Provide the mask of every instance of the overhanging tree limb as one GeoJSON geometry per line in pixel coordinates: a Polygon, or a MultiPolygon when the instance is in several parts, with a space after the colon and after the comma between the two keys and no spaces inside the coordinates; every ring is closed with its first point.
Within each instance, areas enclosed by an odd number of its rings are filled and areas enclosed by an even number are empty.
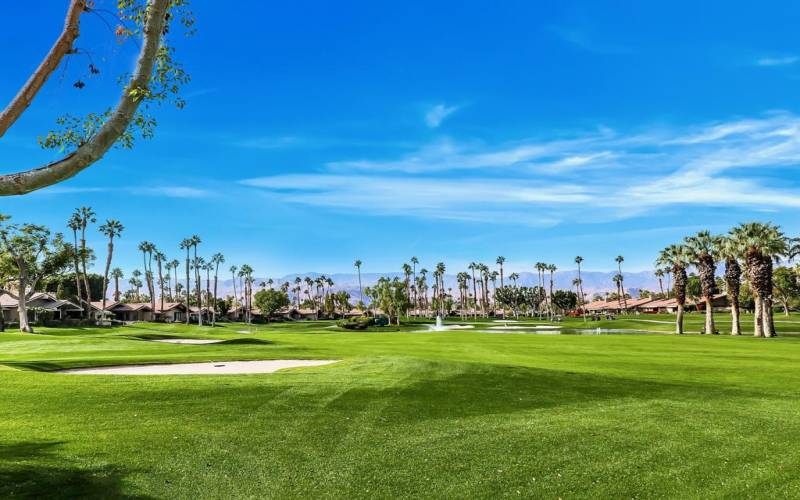
{"type": "Polygon", "coordinates": [[[59,65],[64,56],[69,53],[75,40],[79,35],[79,24],[80,16],[85,9],[85,0],[71,0],[67,13],[63,30],[58,38],[42,62],[9,104],[0,114],[0,138],[10,128],[28,107],[44,84],[59,65]]]}
{"type": "Polygon", "coordinates": [[[137,60],[135,72],[125,87],[117,106],[97,134],[92,137],[75,151],[61,159],[38,168],[0,176],[0,196],[21,195],[58,183],[75,175],[100,159],[128,128],[141,102],[145,97],[158,53],[165,24],[167,11],[170,0],[151,0],[148,5],[148,10],[144,30],[144,40],[137,60]]]}

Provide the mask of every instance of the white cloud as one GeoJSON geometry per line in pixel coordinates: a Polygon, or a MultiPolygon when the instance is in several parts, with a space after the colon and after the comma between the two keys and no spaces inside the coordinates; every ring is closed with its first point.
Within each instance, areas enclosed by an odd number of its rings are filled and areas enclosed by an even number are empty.
{"type": "Polygon", "coordinates": [[[800,57],[796,56],[786,56],[782,57],[767,57],[756,60],[756,65],[769,67],[774,66],[781,66],[792,65],[800,61],[800,57]]]}
{"type": "Polygon", "coordinates": [[[174,186],[162,186],[158,187],[138,188],[131,188],[131,192],[135,194],[139,194],[168,197],[173,198],[204,198],[210,196],[211,192],[201,189],[190,187],[174,186]]]}
{"type": "Polygon", "coordinates": [[[607,130],[557,139],[529,139],[491,146],[476,142],[437,141],[394,159],[363,159],[331,162],[320,172],[245,179],[242,184],[261,190],[265,194],[289,202],[376,215],[398,215],[434,219],[454,219],[518,225],[549,225],[564,222],[606,221],[641,216],[660,208],[745,207],[756,210],[800,207],[800,191],[785,170],[800,165],[800,117],[786,112],[774,112],[758,117],[653,131],[623,133],[607,130]]]}
{"type": "Polygon", "coordinates": [[[446,106],[443,104],[437,104],[425,114],[425,122],[430,128],[438,128],[444,120],[460,108],[456,106],[446,106]]]}
{"type": "Polygon", "coordinates": [[[305,142],[303,139],[292,136],[265,136],[241,140],[234,143],[235,146],[250,149],[270,150],[290,148],[302,146],[305,142]]]}

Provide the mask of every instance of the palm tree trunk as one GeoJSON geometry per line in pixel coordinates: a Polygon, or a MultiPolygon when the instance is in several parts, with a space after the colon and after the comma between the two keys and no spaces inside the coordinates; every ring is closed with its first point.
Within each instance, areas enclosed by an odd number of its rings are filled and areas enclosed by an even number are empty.
{"type": "Polygon", "coordinates": [[[113,252],[113,237],[109,237],[108,251],[104,275],[103,287],[101,315],[101,320],[104,318],[106,305],[106,300],[108,283],[108,279],[113,252]]]}
{"type": "Polygon", "coordinates": [[[683,327],[684,307],[682,304],[678,304],[677,308],[676,323],[676,334],[683,334],[684,332],[683,327]]]}
{"type": "Polygon", "coordinates": [[[762,326],[763,336],[768,338],[777,336],[774,327],[773,308],[772,297],[766,297],[762,299],[763,314],[762,319],[763,324],[762,326]]]}
{"type": "Polygon", "coordinates": [[[81,241],[81,254],[82,268],[83,278],[86,296],[86,304],[84,308],[85,313],[85,317],[88,319],[90,309],[91,297],[91,290],[89,284],[87,273],[86,256],[85,224],[82,228],[81,241]]]}
{"type": "Polygon", "coordinates": [[[741,334],[740,321],[740,316],[739,303],[737,298],[736,300],[731,302],[731,318],[732,322],[731,331],[731,335],[737,335],[737,336],[741,334]]]}
{"type": "Polygon", "coordinates": [[[761,297],[754,293],[754,301],[755,305],[754,310],[754,337],[763,337],[763,328],[762,324],[763,310],[762,300],[761,297]]]}
{"type": "Polygon", "coordinates": [[[190,323],[190,304],[191,288],[190,284],[189,255],[189,245],[186,248],[186,259],[185,263],[186,271],[186,324],[189,325],[190,323]]]}
{"type": "Polygon", "coordinates": [[[164,314],[164,286],[162,270],[162,262],[160,258],[157,261],[157,265],[159,281],[160,299],[160,306],[162,317],[164,314]]]}
{"type": "Polygon", "coordinates": [[[704,333],[709,334],[716,334],[713,313],[713,298],[707,295],[704,299],[706,311],[705,312],[705,329],[704,333]]]}
{"type": "Polygon", "coordinates": [[[74,243],[74,247],[73,260],[75,273],[76,289],[77,298],[79,303],[81,302],[82,296],[79,260],[79,251],[77,235],[77,230],[73,229],[74,243]]]}

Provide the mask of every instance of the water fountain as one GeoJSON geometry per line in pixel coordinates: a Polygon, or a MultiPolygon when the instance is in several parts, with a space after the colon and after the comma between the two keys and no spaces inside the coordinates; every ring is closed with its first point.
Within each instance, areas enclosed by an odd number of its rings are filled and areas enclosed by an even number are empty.
{"type": "Polygon", "coordinates": [[[435,331],[437,332],[442,331],[446,331],[462,329],[469,329],[474,327],[471,325],[444,325],[442,317],[440,315],[436,315],[435,325],[427,325],[429,331],[435,331]]]}

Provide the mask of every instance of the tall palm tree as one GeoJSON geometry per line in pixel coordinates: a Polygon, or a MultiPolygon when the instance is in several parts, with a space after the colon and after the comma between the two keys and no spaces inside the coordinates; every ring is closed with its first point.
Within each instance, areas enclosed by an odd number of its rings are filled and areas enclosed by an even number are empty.
{"type": "Polygon", "coordinates": [[[164,283],[165,285],[162,269],[163,264],[167,261],[166,255],[162,252],[158,250],[155,250],[154,257],[156,261],[160,296],[160,307],[163,315],[165,298],[164,295],[164,283]]]}
{"type": "Polygon", "coordinates": [[[622,301],[621,296],[623,292],[621,290],[622,276],[617,272],[612,278],[613,283],[615,284],[617,295],[618,305],[621,310],[622,308],[622,301]]]}
{"type": "Polygon", "coordinates": [[[472,261],[467,268],[472,272],[472,277],[471,275],[472,280],[473,292],[474,304],[473,315],[476,320],[477,318],[477,301],[478,301],[476,281],[475,272],[478,268],[478,264],[472,261]]]}
{"type": "Polygon", "coordinates": [[[240,269],[239,274],[243,277],[244,293],[245,310],[247,323],[250,324],[252,316],[252,281],[253,283],[252,275],[254,271],[252,267],[247,264],[243,264],[240,269]]]}
{"type": "Polygon", "coordinates": [[[439,310],[438,312],[440,316],[444,317],[446,313],[444,306],[445,293],[444,292],[444,277],[446,268],[444,262],[440,262],[436,264],[436,271],[438,275],[438,293],[439,297],[438,302],[439,310]]]}
{"type": "Polygon", "coordinates": [[[658,280],[659,286],[660,294],[663,298],[664,294],[663,283],[663,279],[664,273],[662,269],[657,269],[654,273],[658,280]]]}
{"type": "Polygon", "coordinates": [[[577,277],[573,279],[572,284],[575,288],[576,290],[576,294],[580,299],[581,293],[580,294],[581,285],[581,279],[577,277]]]}
{"type": "Polygon", "coordinates": [[[179,301],[178,296],[179,295],[177,290],[178,282],[178,272],[177,270],[180,264],[177,259],[174,259],[169,263],[172,269],[172,273],[175,279],[174,296],[173,294],[173,290],[174,289],[170,288],[170,296],[172,301],[179,301]]]}
{"type": "Polygon", "coordinates": [[[551,264],[546,267],[550,274],[549,282],[549,286],[550,316],[552,317],[555,312],[553,301],[554,281],[554,273],[557,269],[556,264],[551,264]]]}
{"type": "Polygon", "coordinates": [[[111,276],[115,281],[114,301],[119,303],[120,297],[119,280],[125,277],[124,276],[123,271],[119,268],[114,268],[111,272],[111,276]]]}
{"type": "Polygon", "coordinates": [[[361,273],[360,275],[361,269],[362,261],[357,259],[354,263],[355,268],[356,267],[358,275],[359,291],[359,298],[362,303],[363,301],[363,294],[361,278],[361,273]]]}
{"type": "Polygon", "coordinates": [[[99,227],[99,231],[108,238],[108,247],[106,263],[104,273],[102,296],[102,302],[101,315],[105,315],[106,306],[108,282],[114,247],[114,237],[120,237],[124,227],[118,220],[112,219],[108,219],[104,224],[99,227]]]}
{"type": "Polygon", "coordinates": [[[761,337],[776,337],[772,314],[772,281],[773,263],[789,252],[788,239],[781,231],[779,227],[769,223],[763,223],[753,222],[739,225],[731,230],[730,234],[735,243],[744,262],[755,300],[754,336],[761,337]]]}
{"type": "Polygon", "coordinates": [[[131,279],[130,277],[129,283],[135,288],[136,292],[135,293],[137,303],[141,300],[140,291],[142,284],[141,280],[139,279],[142,274],[138,269],[134,269],[131,274],[131,279]]]}
{"type": "Polygon", "coordinates": [[[581,265],[584,260],[582,256],[576,256],[574,260],[577,266],[577,274],[578,286],[577,293],[578,295],[580,308],[583,310],[584,318],[587,312],[584,310],[585,301],[585,297],[583,291],[582,284],[581,269],[581,265]]]}
{"type": "Polygon", "coordinates": [[[614,258],[618,265],[618,270],[620,278],[620,287],[622,291],[622,297],[624,309],[627,314],[627,300],[625,292],[624,283],[624,277],[621,268],[621,263],[624,262],[624,257],[620,255],[614,258]]]}
{"type": "Polygon", "coordinates": [[[79,260],[80,256],[80,249],[78,243],[78,232],[81,226],[81,221],[79,213],[77,211],[71,215],[67,223],[67,227],[71,229],[73,233],[73,250],[72,254],[76,285],[76,295],[79,303],[83,300],[82,285],[79,260]]]}
{"type": "Polygon", "coordinates": [[[545,309],[547,300],[546,293],[544,293],[545,287],[545,278],[544,278],[547,265],[542,262],[538,262],[534,265],[537,271],[538,283],[539,288],[541,292],[544,296],[544,300],[539,303],[538,309],[539,317],[541,318],[545,309]]]}
{"type": "Polygon", "coordinates": [[[692,260],[696,267],[700,276],[701,292],[702,298],[705,304],[705,324],[703,333],[712,334],[716,333],[713,314],[713,297],[717,290],[715,277],[716,269],[716,261],[715,250],[718,245],[719,237],[711,235],[710,231],[700,231],[696,235],[685,238],[685,245],[689,249],[692,260]]]}
{"type": "Polygon", "coordinates": [[[212,316],[212,327],[214,327],[216,322],[216,316],[218,288],[218,278],[219,268],[225,261],[224,255],[221,253],[217,253],[212,256],[211,262],[212,262],[214,266],[214,280],[213,293],[212,316]]]}
{"type": "Polygon", "coordinates": [[[237,298],[236,285],[236,279],[238,268],[236,265],[232,265],[229,269],[229,273],[230,272],[232,276],[233,288],[233,292],[234,302],[233,306],[236,307],[237,298]]]}
{"type": "Polygon", "coordinates": [[[81,235],[81,241],[80,256],[83,278],[83,283],[86,294],[86,304],[84,304],[84,308],[85,318],[89,315],[91,299],[91,292],[87,272],[87,267],[88,253],[86,241],[86,230],[89,224],[96,222],[95,213],[91,207],[79,207],[73,215],[79,222],[81,235]]]}
{"type": "Polygon", "coordinates": [[[676,245],[674,244],[667,247],[660,252],[656,264],[663,266],[669,266],[674,277],[674,287],[675,297],[677,304],[676,327],[676,334],[683,334],[683,323],[684,309],[686,298],[686,289],[687,281],[686,268],[690,260],[690,251],[683,245],[676,245]]]}
{"type": "Polygon", "coordinates": [[[198,260],[197,251],[198,245],[203,242],[200,237],[196,235],[194,235],[190,238],[194,254],[196,294],[198,309],[198,325],[202,326],[203,322],[201,288],[201,278],[200,269],[197,265],[198,260]]]}
{"type": "Polygon", "coordinates": [[[142,252],[143,258],[143,264],[145,280],[150,297],[151,303],[151,309],[155,312],[155,293],[153,281],[152,264],[152,257],[156,249],[155,245],[153,243],[146,241],[142,241],[137,248],[142,252]]]}
{"type": "Polygon", "coordinates": [[[180,244],[180,250],[186,250],[185,263],[185,267],[186,283],[185,287],[186,297],[186,324],[190,324],[190,301],[191,293],[190,270],[190,250],[193,244],[193,240],[190,238],[184,238],[180,244]]]}
{"type": "Polygon", "coordinates": [[[506,259],[502,256],[498,256],[496,260],[496,262],[499,266],[499,272],[501,287],[505,286],[504,285],[504,271],[503,266],[506,259]]]}
{"type": "Polygon", "coordinates": [[[725,262],[724,278],[726,286],[726,292],[731,308],[731,335],[741,335],[740,322],[740,304],[739,300],[742,271],[738,261],[739,253],[734,240],[729,237],[719,237],[716,243],[715,253],[719,258],[725,262]]]}
{"type": "Polygon", "coordinates": [[[419,259],[415,256],[411,257],[410,262],[412,266],[413,282],[415,285],[413,290],[414,296],[414,302],[415,316],[419,316],[418,295],[418,287],[416,286],[417,282],[416,266],[419,262],[419,259]]]}

